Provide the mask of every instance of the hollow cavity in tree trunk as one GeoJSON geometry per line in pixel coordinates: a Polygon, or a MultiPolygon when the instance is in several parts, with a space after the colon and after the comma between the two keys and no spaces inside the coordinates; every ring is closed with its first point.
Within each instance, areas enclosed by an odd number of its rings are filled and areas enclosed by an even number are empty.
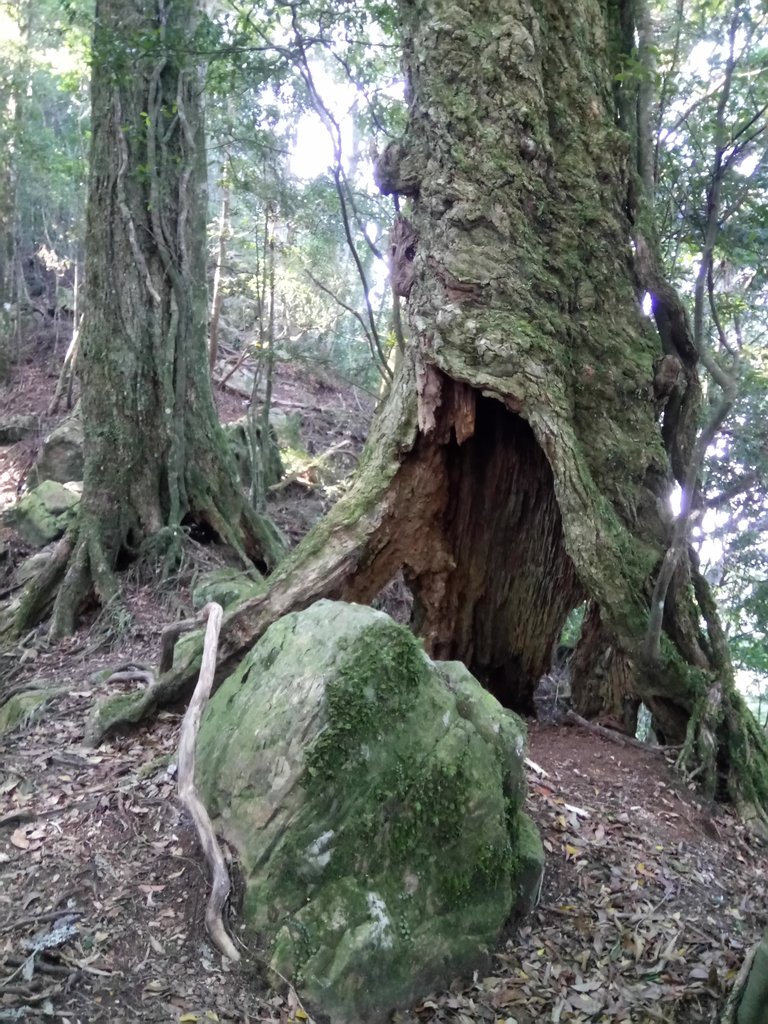
{"type": "MultiPolygon", "coordinates": [[[[475,409],[473,434],[459,445],[454,432],[446,444],[433,443],[433,454],[414,452],[414,474],[440,472],[439,510],[422,542],[426,550],[441,549],[443,570],[406,559],[406,575],[416,600],[414,624],[434,658],[461,660],[504,705],[523,711],[532,711],[533,686],[550,665],[552,649],[569,611],[581,600],[582,590],[565,546],[550,466],[529,425],[497,400],[471,394],[475,409]]],[[[401,516],[408,518],[408,506],[402,505],[401,516]]]]}

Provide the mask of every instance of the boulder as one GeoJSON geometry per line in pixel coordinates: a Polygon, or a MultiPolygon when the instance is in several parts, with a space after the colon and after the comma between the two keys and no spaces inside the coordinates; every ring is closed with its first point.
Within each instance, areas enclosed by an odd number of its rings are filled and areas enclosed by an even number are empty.
{"type": "Polygon", "coordinates": [[[45,480],[52,480],[63,484],[72,481],[81,481],[83,477],[83,428],[78,406],[69,417],[63,420],[43,441],[40,453],[30,474],[30,484],[34,486],[45,480]]]}
{"type": "Polygon", "coordinates": [[[68,488],[52,480],[44,480],[41,484],[21,498],[5,515],[25,542],[33,547],[40,548],[62,535],[75,515],[80,496],[75,489],[68,488]]]}
{"type": "Polygon", "coordinates": [[[744,993],[739,1004],[737,1015],[737,1024],[768,1024],[768,928],[764,933],[755,953],[744,993]]]}
{"type": "Polygon", "coordinates": [[[308,1004],[337,1024],[382,1022],[395,1009],[482,967],[510,916],[529,910],[540,882],[544,856],[537,831],[523,812],[525,728],[518,717],[502,708],[459,663],[432,662],[409,630],[369,607],[322,601],[275,622],[221,687],[207,707],[199,735],[197,779],[202,796],[219,829],[238,851],[245,880],[244,915],[250,932],[267,945],[271,966],[291,981],[308,1004]]]}
{"type": "Polygon", "coordinates": [[[5,702],[0,708],[0,735],[29,720],[45,703],[63,692],[60,688],[42,688],[22,692],[14,695],[5,702]]]}
{"type": "Polygon", "coordinates": [[[25,437],[38,431],[40,426],[39,416],[33,415],[20,415],[9,416],[0,422],[0,445],[11,445],[21,440],[25,437]]]}

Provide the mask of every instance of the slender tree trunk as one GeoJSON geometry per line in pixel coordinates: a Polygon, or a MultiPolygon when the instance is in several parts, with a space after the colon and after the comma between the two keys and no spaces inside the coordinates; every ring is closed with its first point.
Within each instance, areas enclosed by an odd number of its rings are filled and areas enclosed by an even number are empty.
{"type": "MultiPolygon", "coordinates": [[[[223,299],[222,282],[223,267],[226,251],[226,242],[229,228],[230,186],[225,176],[222,182],[222,194],[218,230],[218,239],[217,254],[212,289],[211,308],[209,334],[209,365],[212,374],[218,355],[218,341],[220,316],[223,299]]],[[[228,173],[225,167],[224,174],[228,173]]]]}
{"type": "Polygon", "coordinates": [[[169,0],[157,6],[144,0],[98,0],[95,13],[90,174],[86,237],[85,314],[81,344],[82,409],[85,439],[84,484],[78,523],[41,581],[26,594],[16,621],[19,627],[38,616],[63,572],[51,622],[54,635],[72,630],[80,608],[93,592],[103,604],[115,594],[114,564],[121,551],[133,555],[149,542],[159,554],[176,556],[185,527],[205,527],[263,569],[273,568],[281,547],[275,530],[247,504],[214,407],[206,353],[207,315],[205,268],[206,175],[200,69],[191,62],[199,16],[195,0],[169,0]]]}
{"type": "Polygon", "coordinates": [[[30,74],[29,57],[33,9],[28,0],[18,0],[13,17],[18,27],[17,55],[10,85],[8,107],[10,114],[6,143],[7,158],[0,183],[0,228],[2,235],[0,242],[0,302],[13,304],[15,315],[11,325],[5,313],[0,313],[0,323],[5,327],[4,336],[0,342],[0,379],[8,375],[12,364],[18,361],[22,345],[23,309],[28,299],[23,275],[19,199],[19,179],[21,172],[21,151],[23,142],[25,103],[30,74]]]}
{"type": "MultiPolygon", "coordinates": [[[[231,614],[222,633],[222,673],[276,616],[325,595],[367,602],[402,568],[416,598],[416,625],[431,655],[461,659],[506,705],[526,709],[569,610],[588,598],[593,610],[587,637],[611,656],[608,675],[621,678],[621,699],[642,700],[663,715],[667,742],[686,742],[686,765],[713,795],[729,795],[747,808],[768,808],[768,747],[738,699],[707,586],[689,562],[681,563],[666,598],[660,657],[649,660],[643,651],[655,578],[671,536],[667,504],[673,477],[656,410],[653,369],[662,350],[657,333],[641,313],[632,246],[636,153],[629,126],[618,124],[614,74],[632,7],[590,0],[449,0],[411,0],[400,4],[410,116],[404,138],[387,149],[377,169],[381,188],[405,198],[413,239],[395,273],[407,293],[411,341],[385,407],[375,423],[352,489],[282,567],[268,593],[231,614]]],[[[195,661],[172,668],[142,700],[144,710],[189,685],[195,661]]]]}

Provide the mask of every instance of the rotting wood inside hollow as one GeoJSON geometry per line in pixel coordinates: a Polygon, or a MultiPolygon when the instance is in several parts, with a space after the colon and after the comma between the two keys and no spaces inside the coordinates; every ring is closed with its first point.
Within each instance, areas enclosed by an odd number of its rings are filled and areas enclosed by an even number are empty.
{"type": "Polygon", "coordinates": [[[413,628],[424,640],[427,651],[437,659],[462,661],[505,706],[530,713],[533,689],[540,676],[550,668],[552,651],[568,614],[583,598],[583,591],[565,547],[551,468],[528,423],[495,399],[482,396],[461,385],[466,390],[459,401],[443,401],[428,437],[422,433],[393,480],[388,514],[377,536],[371,537],[356,580],[349,582],[342,597],[368,601],[401,567],[414,599],[413,628]],[[472,433],[459,445],[450,415],[474,402],[472,433]]]}

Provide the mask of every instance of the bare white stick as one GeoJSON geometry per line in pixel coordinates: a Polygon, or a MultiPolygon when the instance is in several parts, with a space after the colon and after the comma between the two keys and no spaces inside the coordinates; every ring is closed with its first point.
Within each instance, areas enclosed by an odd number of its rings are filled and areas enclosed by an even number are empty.
{"type": "Polygon", "coordinates": [[[223,921],[223,909],[230,890],[229,874],[215,835],[211,820],[199,796],[194,782],[195,766],[195,745],[202,714],[209,697],[215,673],[218,639],[224,610],[219,604],[210,603],[205,606],[201,617],[208,614],[203,653],[198,681],[181,726],[177,763],[179,799],[188,810],[195,824],[202,848],[211,870],[212,886],[205,917],[206,926],[212,942],[223,955],[234,961],[240,960],[240,956],[225,928],[223,921]]]}

